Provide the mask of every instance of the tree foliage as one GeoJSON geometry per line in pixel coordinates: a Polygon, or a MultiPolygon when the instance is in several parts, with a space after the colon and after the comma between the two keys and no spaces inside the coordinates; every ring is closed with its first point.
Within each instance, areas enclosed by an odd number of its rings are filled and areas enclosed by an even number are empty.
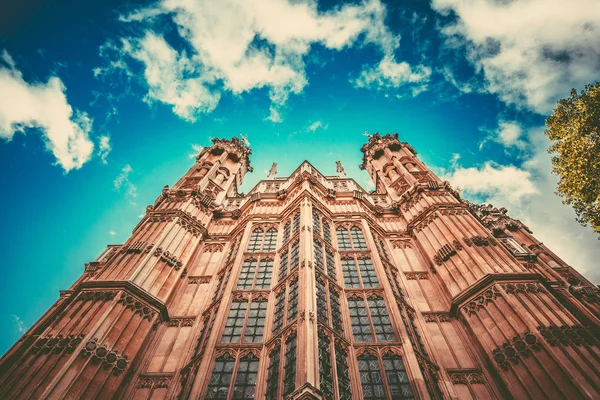
{"type": "Polygon", "coordinates": [[[579,93],[573,88],[569,98],[561,99],[558,103],[556,108],[546,121],[547,129],[545,133],[553,142],[548,151],[552,156],[553,172],[559,176],[557,194],[563,197],[563,203],[571,205],[576,212],[578,222],[585,226],[589,223],[595,231],[600,233],[600,81],[592,85],[586,85],[584,90],[579,93]]]}

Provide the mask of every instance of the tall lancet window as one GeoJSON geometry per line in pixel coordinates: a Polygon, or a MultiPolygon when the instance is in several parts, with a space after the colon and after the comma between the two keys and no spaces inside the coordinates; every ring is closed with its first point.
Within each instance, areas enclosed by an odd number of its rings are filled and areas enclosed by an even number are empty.
{"type": "Polygon", "coordinates": [[[274,252],[276,248],[277,234],[277,230],[274,228],[270,228],[265,232],[262,228],[258,227],[253,230],[250,238],[248,246],[248,252],[274,252]]]}
{"type": "Polygon", "coordinates": [[[343,226],[339,226],[336,230],[337,235],[338,247],[341,250],[368,250],[368,249],[364,235],[360,227],[354,225],[348,230],[343,226]]]}

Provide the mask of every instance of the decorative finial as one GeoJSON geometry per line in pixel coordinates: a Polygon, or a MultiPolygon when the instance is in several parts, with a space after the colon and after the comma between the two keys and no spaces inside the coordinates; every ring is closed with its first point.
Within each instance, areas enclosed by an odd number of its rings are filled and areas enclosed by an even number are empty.
{"type": "Polygon", "coordinates": [[[363,135],[370,138],[374,135],[368,133],[368,131],[365,131],[363,135]]]}
{"type": "Polygon", "coordinates": [[[268,174],[268,179],[271,180],[275,178],[277,174],[277,163],[273,163],[273,164],[268,174]]]}
{"type": "Polygon", "coordinates": [[[247,138],[248,137],[247,133],[246,135],[240,133],[240,137],[241,137],[243,141],[246,146],[250,147],[250,143],[247,138]]]}
{"type": "Polygon", "coordinates": [[[341,165],[341,161],[336,161],[336,170],[339,178],[345,178],[345,172],[343,166],[341,165]]]}

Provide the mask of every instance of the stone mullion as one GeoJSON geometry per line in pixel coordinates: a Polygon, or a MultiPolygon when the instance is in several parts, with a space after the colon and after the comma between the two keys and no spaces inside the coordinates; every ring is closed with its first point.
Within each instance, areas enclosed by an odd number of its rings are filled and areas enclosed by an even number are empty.
{"type": "MultiPolygon", "coordinates": [[[[210,368],[213,364],[213,360],[215,352],[216,346],[219,342],[229,310],[231,296],[238,280],[231,278],[239,276],[244,255],[244,251],[238,251],[238,253],[231,262],[231,271],[229,280],[221,290],[223,294],[220,301],[216,316],[213,323],[214,328],[212,329],[210,337],[206,339],[207,341],[202,359],[198,371],[195,376],[190,377],[193,381],[190,393],[190,398],[201,398],[205,391],[212,372],[210,368]]],[[[252,227],[252,223],[247,223],[240,244],[239,249],[246,249],[251,233],[252,227]]]]}

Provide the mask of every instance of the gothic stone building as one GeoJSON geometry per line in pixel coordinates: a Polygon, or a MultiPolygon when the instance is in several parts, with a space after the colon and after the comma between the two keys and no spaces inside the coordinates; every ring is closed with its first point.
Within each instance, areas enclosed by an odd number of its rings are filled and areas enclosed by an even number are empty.
{"type": "Polygon", "coordinates": [[[250,149],[237,139],[216,139],[198,155],[195,165],[171,188],[166,185],[124,245],[111,245],[95,260],[86,265],[85,272],[7,353],[0,362],[0,398],[251,399],[600,399],[599,290],[533,236],[531,231],[503,209],[472,204],[435,176],[397,136],[374,134],[362,148],[363,162],[377,189],[368,193],[338,167],[338,176],[324,176],[306,161],[290,177],[277,178],[274,170],[245,196],[236,191],[250,167],[250,149]]]}

